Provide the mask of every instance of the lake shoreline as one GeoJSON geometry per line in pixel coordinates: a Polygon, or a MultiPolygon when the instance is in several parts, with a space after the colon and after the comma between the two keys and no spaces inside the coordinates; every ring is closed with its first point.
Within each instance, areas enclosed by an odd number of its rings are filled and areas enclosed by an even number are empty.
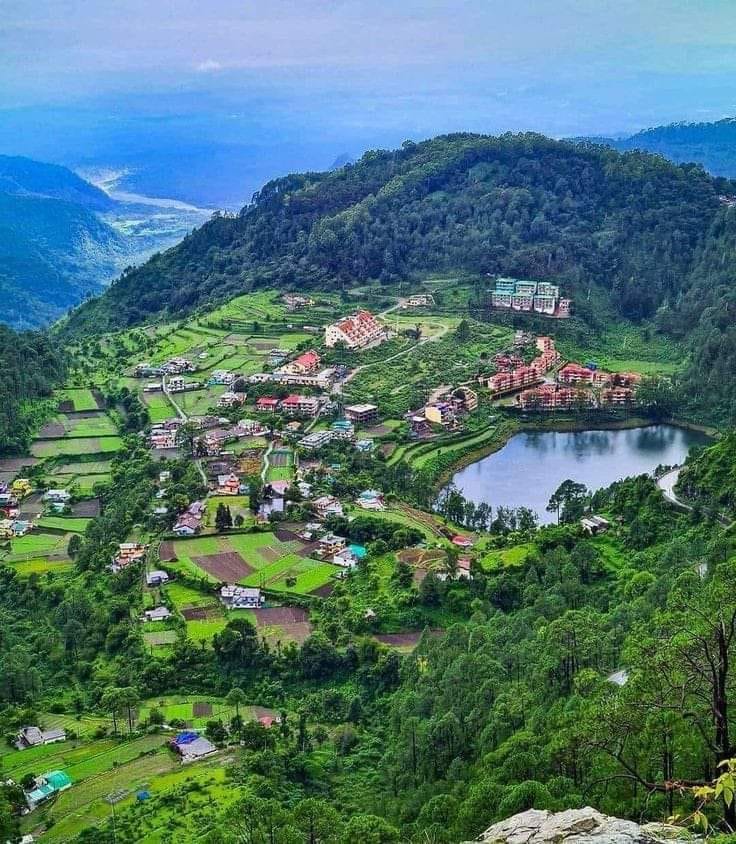
{"type": "MultiPolygon", "coordinates": [[[[462,455],[439,475],[436,486],[440,489],[452,482],[465,470],[504,448],[519,434],[571,434],[587,432],[613,432],[631,430],[643,430],[649,428],[676,428],[682,431],[711,439],[717,437],[719,432],[712,428],[675,419],[656,420],[645,416],[633,416],[623,419],[604,419],[564,417],[551,419],[523,420],[514,420],[507,417],[505,421],[516,423],[503,425],[497,437],[491,437],[480,446],[462,455]]],[[[523,465],[519,469],[523,474],[523,465]]]]}

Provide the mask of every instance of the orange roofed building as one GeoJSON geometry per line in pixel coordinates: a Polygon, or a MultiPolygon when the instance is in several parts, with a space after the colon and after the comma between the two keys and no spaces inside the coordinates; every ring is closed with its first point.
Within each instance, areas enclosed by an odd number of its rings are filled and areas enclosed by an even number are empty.
{"type": "Polygon", "coordinates": [[[342,342],[348,349],[360,349],[377,342],[381,342],[386,339],[386,330],[371,313],[365,310],[361,310],[356,313],[341,320],[325,327],[325,346],[332,347],[342,342]]]}

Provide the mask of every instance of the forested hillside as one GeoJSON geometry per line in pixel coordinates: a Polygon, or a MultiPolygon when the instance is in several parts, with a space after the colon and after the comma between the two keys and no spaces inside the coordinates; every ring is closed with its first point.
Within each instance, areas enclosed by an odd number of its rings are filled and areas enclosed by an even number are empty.
{"type": "Polygon", "coordinates": [[[648,129],[637,133],[627,138],[605,141],[620,151],[640,150],[662,155],[675,162],[697,162],[714,175],[732,178],[736,176],[736,121],[733,117],[714,122],[686,123],[682,122],[648,129]]]}
{"type": "Polygon", "coordinates": [[[341,288],[376,277],[389,282],[432,271],[465,270],[475,273],[500,273],[562,280],[572,292],[586,291],[591,283],[608,292],[620,314],[635,319],[651,316],[665,299],[676,299],[686,286],[693,261],[720,209],[715,182],[697,167],[677,167],[655,157],[636,153],[624,156],[600,146],[579,146],[529,134],[500,136],[451,135],[416,144],[407,142],[400,150],[367,152],[360,161],[333,172],[291,175],[267,184],[237,217],[219,217],[193,233],[182,244],[121,278],[101,299],[83,306],[70,318],[69,331],[98,330],[133,325],[160,313],[181,314],[259,285],[341,288]]]}
{"type": "Polygon", "coordinates": [[[53,389],[62,377],[65,365],[56,345],[45,334],[17,333],[0,324],[0,456],[21,453],[27,449],[31,435],[38,420],[41,402],[50,397],[53,389]]]}
{"type": "Polygon", "coordinates": [[[70,202],[95,211],[108,211],[116,204],[106,193],[83,179],[66,167],[37,161],[25,157],[0,155],[0,193],[21,196],[40,196],[70,202]]]}

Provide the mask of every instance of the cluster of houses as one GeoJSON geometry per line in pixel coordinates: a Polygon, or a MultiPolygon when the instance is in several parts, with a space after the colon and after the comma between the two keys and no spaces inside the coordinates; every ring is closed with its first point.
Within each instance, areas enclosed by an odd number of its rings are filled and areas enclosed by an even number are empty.
{"type": "Polygon", "coordinates": [[[332,348],[341,343],[347,348],[353,350],[363,349],[373,345],[377,345],[389,338],[385,327],[368,310],[360,310],[355,313],[325,327],[324,332],[324,343],[328,348],[332,348]]]}
{"type": "Polygon", "coordinates": [[[479,377],[479,383],[490,391],[492,399],[540,383],[548,372],[555,367],[561,358],[552,338],[547,336],[541,336],[534,339],[538,355],[527,365],[521,357],[516,354],[499,354],[494,357],[494,364],[498,372],[492,375],[479,377]]]}
{"type": "Polygon", "coordinates": [[[636,398],[636,389],[642,377],[637,373],[609,373],[601,371],[592,363],[582,366],[575,363],[568,363],[558,371],[555,383],[543,384],[532,389],[525,390],[517,396],[517,405],[524,410],[538,410],[545,411],[632,406],[636,398]]]}
{"type": "Polygon", "coordinates": [[[24,794],[29,810],[33,810],[38,806],[68,789],[72,786],[72,780],[66,773],[60,770],[54,770],[41,775],[34,778],[33,787],[25,791],[24,794]]]}
{"type": "Polygon", "coordinates": [[[287,310],[293,312],[313,307],[315,304],[314,300],[310,297],[299,294],[291,293],[286,293],[281,297],[287,310]]]}
{"type": "MultiPolygon", "coordinates": [[[[313,452],[335,441],[341,441],[353,443],[356,450],[367,453],[372,451],[374,443],[371,439],[356,439],[354,422],[347,418],[332,421],[328,430],[315,431],[304,436],[297,441],[297,446],[304,451],[313,452]]],[[[360,406],[377,410],[374,405],[360,406]]],[[[345,416],[349,417],[349,408],[345,408],[345,416]]]]}
{"type": "MultiPolygon", "coordinates": [[[[252,384],[272,383],[284,386],[302,386],[322,390],[329,390],[340,373],[336,367],[322,367],[321,357],[315,350],[310,350],[301,354],[291,361],[286,361],[287,353],[279,354],[274,360],[274,364],[278,367],[272,372],[256,373],[248,377],[248,382],[252,384]]],[[[272,350],[271,357],[275,353],[282,350],[272,350]]]]}
{"type": "Polygon", "coordinates": [[[300,536],[308,541],[316,541],[317,545],[315,553],[321,559],[347,570],[355,568],[361,560],[367,556],[367,549],[362,545],[349,543],[344,537],[325,531],[321,523],[307,523],[300,536]]]}
{"type": "Polygon", "coordinates": [[[171,376],[180,375],[187,372],[193,372],[195,368],[194,364],[190,360],[180,357],[174,357],[160,365],[154,365],[149,362],[140,363],[134,368],[134,377],[171,376]]]}
{"type": "Polygon", "coordinates": [[[526,312],[533,312],[550,316],[563,317],[569,317],[571,309],[571,300],[560,296],[560,287],[548,282],[510,278],[500,278],[495,281],[495,286],[491,293],[491,307],[526,312]]]}
{"type": "Polygon", "coordinates": [[[439,426],[450,431],[457,431],[462,427],[464,418],[478,407],[478,397],[476,392],[467,386],[460,386],[442,393],[419,410],[410,412],[406,417],[410,427],[411,437],[422,437],[431,435],[433,431],[432,425],[439,426]]]}

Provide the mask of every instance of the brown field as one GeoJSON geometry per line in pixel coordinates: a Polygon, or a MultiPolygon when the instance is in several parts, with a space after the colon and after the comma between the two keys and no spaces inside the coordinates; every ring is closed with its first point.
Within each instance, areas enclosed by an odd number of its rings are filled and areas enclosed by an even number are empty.
{"type": "Polygon", "coordinates": [[[253,568],[246,563],[238,552],[223,552],[218,554],[191,557],[193,562],[209,574],[219,580],[232,583],[240,580],[253,572],[253,568]]]}
{"type": "Polygon", "coordinates": [[[100,500],[97,498],[81,501],[76,503],[71,506],[72,515],[76,517],[86,517],[93,518],[99,515],[101,511],[100,500]]]}
{"type": "Polygon", "coordinates": [[[174,543],[170,541],[165,541],[160,544],[159,553],[159,557],[161,561],[174,561],[177,559],[174,548],[174,543]]]}
{"type": "Polygon", "coordinates": [[[313,630],[313,626],[309,621],[277,625],[261,631],[268,643],[273,646],[278,642],[292,641],[301,645],[308,639],[313,630]]]}
{"type": "Polygon", "coordinates": [[[285,606],[260,609],[252,611],[256,618],[256,624],[258,627],[299,623],[308,622],[308,614],[305,609],[298,607],[289,607],[285,606]]]}
{"type": "MultiPolygon", "coordinates": [[[[383,634],[375,634],[374,638],[383,644],[401,650],[412,650],[416,647],[420,640],[422,635],[422,631],[408,631],[403,633],[383,634]]],[[[439,636],[444,632],[442,629],[436,628],[429,631],[431,636],[439,636]]]]}
{"type": "Polygon", "coordinates": [[[381,452],[384,456],[389,457],[397,447],[397,444],[393,442],[390,442],[381,444],[380,449],[381,452]]]}
{"type": "Polygon", "coordinates": [[[66,430],[63,424],[56,422],[49,422],[44,425],[37,434],[37,438],[42,439],[54,439],[64,437],[66,430]]]}
{"type": "Polygon", "coordinates": [[[428,550],[418,549],[405,549],[398,553],[398,558],[401,562],[409,565],[413,567],[425,570],[431,568],[433,564],[441,562],[445,560],[446,556],[445,552],[439,549],[428,550]]]}
{"type": "Polygon", "coordinates": [[[310,594],[322,598],[328,598],[334,590],[334,583],[328,583],[312,591],[310,594]]]}
{"type": "Polygon", "coordinates": [[[186,621],[203,620],[211,618],[219,618],[222,614],[222,608],[218,605],[209,605],[207,606],[192,606],[181,609],[181,613],[186,621]]]}
{"type": "Polygon", "coordinates": [[[31,456],[19,457],[7,458],[0,460],[0,471],[13,472],[17,472],[23,468],[32,466],[40,462],[39,459],[31,456]]]}
{"type": "Polygon", "coordinates": [[[211,717],[213,713],[213,708],[211,703],[207,702],[195,702],[193,705],[193,717],[197,718],[202,717],[211,717]]]}
{"type": "Polygon", "coordinates": [[[58,410],[61,412],[66,413],[74,410],[74,402],[71,400],[64,400],[59,402],[58,406],[58,410]]]}

